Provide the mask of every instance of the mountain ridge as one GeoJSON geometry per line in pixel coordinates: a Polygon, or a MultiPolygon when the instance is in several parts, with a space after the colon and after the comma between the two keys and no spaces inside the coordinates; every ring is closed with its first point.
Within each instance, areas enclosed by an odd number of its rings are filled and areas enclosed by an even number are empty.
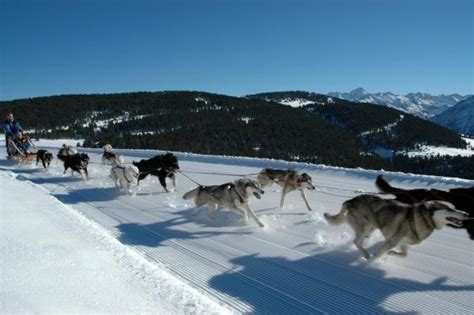
{"type": "MultiPolygon", "coordinates": [[[[238,97],[195,91],[164,91],[90,95],[67,95],[0,102],[0,106],[12,111],[34,138],[85,138],[84,146],[100,147],[107,143],[119,148],[154,149],[235,156],[244,156],[279,159],[337,166],[393,170],[407,170],[411,160],[403,161],[403,167],[396,166],[399,152],[407,152],[421,145],[443,146],[465,148],[466,144],[457,133],[435,124],[391,108],[370,104],[352,102],[321,94],[298,91],[268,93],[238,97]],[[278,104],[275,100],[284,98],[308,100],[307,105],[297,108],[278,104]]],[[[458,173],[467,168],[462,158],[455,167],[438,170],[438,164],[448,165],[449,161],[439,160],[436,165],[428,164],[425,172],[462,177],[474,177],[474,175],[458,173]]]]}
{"type": "Polygon", "coordinates": [[[456,93],[445,95],[446,94],[434,95],[428,93],[418,92],[409,93],[405,95],[400,95],[390,92],[381,92],[371,93],[362,88],[357,88],[347,93],[342,92],[329,92],[327,95],[352,101],[368,103],[387,106],[409,113],[422,118],[428,119],[439,114],[453,106],[459,102],[471,96],[472,95],[461,95],[456,93]]]}
{"type": "Polygon", "coordinates": [[[474,135],[474,95],[468,98],[461,101],[447,110],[433,117],[432,116],[432,121],[437,123],[448,128],[464,134],[474,135]]]}

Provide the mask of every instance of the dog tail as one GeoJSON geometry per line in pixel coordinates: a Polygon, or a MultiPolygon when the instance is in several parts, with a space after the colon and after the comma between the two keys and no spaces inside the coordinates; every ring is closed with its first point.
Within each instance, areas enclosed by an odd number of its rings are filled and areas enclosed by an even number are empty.
{"type": "Polygon", "coordinates": [[[183,199],[187,200],[196,198],[198,194],[202,187],[200,186],[188,192],[183,195],[183,199]]]}
{"type": "Polygon", "coordinates": [[[382,192],[387,193],[396,193],[401,191],[401,189],[393,187],[388,183],[382,175],[379,175],[376,180],[375,183],[376,187],[382,192]]]}
{"type": "Polygon", "coordinates": [[[347,217],[348,209],[348,203],[346,202],[344,203],[343,203],[341,211],[337,214],[335,215],[331,215],[328,213],[324,213],[324,216],[325,218],[328,222],[329,223],[333,225],[339,225],[345,221],[347,217]]]}

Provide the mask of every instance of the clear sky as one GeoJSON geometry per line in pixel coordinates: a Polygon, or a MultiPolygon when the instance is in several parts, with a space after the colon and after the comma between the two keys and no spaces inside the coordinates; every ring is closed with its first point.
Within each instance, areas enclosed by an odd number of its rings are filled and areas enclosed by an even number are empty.
{"type": "Polygon", "coordinates": [[[175,90],[200,90],[238,96],[265,91],[302,90],[324,93],[331,91],[348,91],[361,86],[371,92],[390,91],[403,94],[418,91],[436,94],[457,93],[466,94],[474,92],[474,0],[408,0],[258,1],[242,0],[172,1],[66,0],[62,1],[22,0],[0,0],[0,100],[61,94],[175,90]]]}

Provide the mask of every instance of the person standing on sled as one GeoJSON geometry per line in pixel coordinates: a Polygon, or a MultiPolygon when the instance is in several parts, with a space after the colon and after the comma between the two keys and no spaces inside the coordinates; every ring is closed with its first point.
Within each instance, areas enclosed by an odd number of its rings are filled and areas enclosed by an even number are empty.
{"type": "Polygon", "coordinates": [[[14,120],[14,117],[12,112],[10,112],[6,115],[6,119],[3,123],[3,130],[5,135],[6,145],[8,156],[12,155],[11,154],[8,149],[8,140],[11,139],[15,140],[16,138],[17,133],[20,132],[22,137],[23,135],[23,130],[19,123],[18,122],[14,120]]]}

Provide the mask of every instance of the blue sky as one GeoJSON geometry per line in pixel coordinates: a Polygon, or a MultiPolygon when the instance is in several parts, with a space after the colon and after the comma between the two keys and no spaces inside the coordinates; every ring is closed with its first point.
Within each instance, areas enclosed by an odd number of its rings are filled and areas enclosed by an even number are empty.
{"type": "Polygon", "coordinates": [[[0,100],[61,94],[175,90],[200,90],[238,96],[257,92],[287,90],[304,90],[323,93],[331,91],[348,91],[361,86],[372,92],[385,91],[404,93],[420,91],[437,94],[446,93],[473,94],[474,52],[474,1],[466,0],[402,0],[267,1],[233,0],[209,1],[122,1],[108,0],[44,1],[0,0],[0,100]]]}

